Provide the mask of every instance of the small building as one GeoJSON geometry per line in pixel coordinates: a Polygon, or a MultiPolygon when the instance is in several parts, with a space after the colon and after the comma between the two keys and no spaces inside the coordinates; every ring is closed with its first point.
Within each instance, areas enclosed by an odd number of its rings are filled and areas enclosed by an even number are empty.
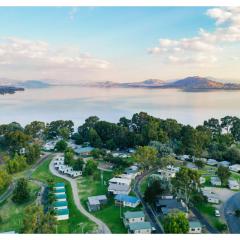
{"type": "Polygon", "coordinates": [[[228,161],[222,161],[218,163],[218,166],[222,166],[228,168],[229,168],[230,164],[230,162],[228,161]]]}
{"type": "Polygon", "coordinates": [[[188,155],[178,155],[176,158],[182,161],[189,161],[190,160],[190,156],[188,155]]]}
{"type": "Polygon", "coordinates": [[[56,210],[56,216],[57,220],[65,220],[69,219],[69,210],[67,209],[58,209],[60,210],[56,210]]]}
{"type": "Polygon", "coordinates": [[[131,178],[135,178],[138,174],[139,176],[139,168],[137,166],[133,165],[134,166],[131,166],[127,168],[124,170],[124,174],[130,175],[134,177],[131,178]]]}
{"type": "Polygon", "coordinates": [[[186,205],[182,200],[178,200],[174,198],[166,199],[158,198],[155,203],[156,208],[158,212],[163,213],[161,214],[166,215],[172,212],[179,211],[180,211],[186,214],[187,217],[188,215],[188,209],[186,205]]]}
{"type": "Polygon", "coordinates": [[[26,147],[25,149],[24,147],[20,149],[19,152],[20,155],[24,155],[26,152],[26,147]]]}
{"type": "Polygon", "coordinates": [[[123,221],[125,226],[127,227],[130,223],[139,222],[144,222],[145,220],[145,216],[143,211],[128,211],[124,213],[123,221]]]}
{"type": "Polygon", "coordinates": [[[54,193],[56,195],[60,195],[65,194],[65,188],[60,188],[56,189],[53,190],[55,190],[54,193]]]}
{"type": "Polygon", "coordinates": [[[94,196],[88,197],[88,201],[87,203],[89,211],[92,212],[90,211],[95,211],[100,210],[101,206],[101,205],[105,205],[107,202],[107,197],[104,195],[97,195],[99,196],[94,196]]]}
{"type": "Polygon", "coordinates": [[[239,183],[235,180],[233,180],[229,179],[228,181],[228,185],[231,190],[239,190],[240,188],[240,187],[239,183]]]}
{"type": "Polygon", "coordinates": [[[131,187],[127,185],[126,185],[110,184],[108,187],[108,193],[115,195],[119,194],[123,194],[128,195],[131,191],[131,187]]]}
{"type": "Polygon", "coordinates": [[[114,199],[115,199],[115,204],[117,205],[121,205],[123,206],[135,208],[136,207],[140,204],[140,199],[136,197],[132,196],[130,196],[122,194],[117,194],[119,195],[116,195],[114,199]]]}
{"type": "Polygon", "coordinates": [[[198,168],[194,163],[190,162],[189,161],[186,165],[186,167],[190,169],[197,170],[198,168]]]}
{"type": "Polygon", "coordinates": [[[55,194],[55,197],[57,201],[67,201],[67,199],[66,194],[55,194]]]}
{"type": "Polygon", "coordinates": [[[221,186],[221,181],[219,177],[214,176],[212,177],[211,177],[210,181],[213,186],[221,186]]]}
{"type": "Polygon", "coordinates": [[[160,179],[164,180],[162,179],[164,179],[168,180],[175,177],[176,173],[179,171],[179,167],[175,167],[171,165],[169,165],[165,168],[167,169],[159,169],[158,172],[159,176],[160,174],[160,179]]]}
{"type": "Polygon", "coordinates": [[[65,184],[62,182],[58,182],[60,183],[56,183],[54,186],[54,189],[65,189],[65,184]]]}
{"type": "Polygon", "coordinates": [[[240,164],[235,164],[230,166],[229,165],[229,170],[232,171],[236,172],[240,172],[240,164]]]}
{"type": "Polygon", "coordinates": [[[200,189],[202,190],[203,197],[204,196],[205,196],[207,200],[207,202],[215,204],[219,204],[220,201],[216,194],[215,195],[212,191],[205,188],[200,189]]]}
{"type": "Polygon", "coordinates": [[[207,161],[207,165],[214,166],[218,164],[218,163],[219,162],[214,159],[208,159],[207,161]]]}
{"type": "Polygon", "coordinates": [[[82,176],[82,171],[72,171],[69,175],[73,178],[80,176],[82,176]]]}
{"type": "Polygon", "coordinates": [[[200,222],[198,221],[189,221],[189,233],[192,234],[198,234],[202,233],[202,226],[200,222]]]}
{"type": "Polygon", "coordinates": [[[90,146],[86,146],[88,147],[78,147],[74,149],[75,153],[82,156],[87,156],[91,155],[92,150],[94,150],[94,148],[90,146]]]}
{"type": "Polygon", "coordinates": [[[128,233],[135,234],[151,234],[151,231],[152,227],[150,223],[151,222],[136,222],[134,223],[130,223],[128,226],[128,233]]]}
{"type": "Polygon", "coordinates": [[[68,209],[68,205],[67,201],[58,201],[54,202],[53,206],[55,210],[64,209],[68,209]]]}

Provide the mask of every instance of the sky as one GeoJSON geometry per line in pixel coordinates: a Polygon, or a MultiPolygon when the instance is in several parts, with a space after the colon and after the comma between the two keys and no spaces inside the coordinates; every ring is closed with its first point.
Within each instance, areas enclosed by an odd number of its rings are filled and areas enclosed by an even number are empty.
{"type": "Polygon", "coordinates": [[[10,7],[0,7],[0,79],[6,78],[20,80],[46,80],[55,82],[74,83],[102,81],[131,82],[141,81],[152,78],[167,80],[178,79],[194,75],[209,77],[227,81],[239,81],[240,57],[240,8],[196,7],[10,7]]]}

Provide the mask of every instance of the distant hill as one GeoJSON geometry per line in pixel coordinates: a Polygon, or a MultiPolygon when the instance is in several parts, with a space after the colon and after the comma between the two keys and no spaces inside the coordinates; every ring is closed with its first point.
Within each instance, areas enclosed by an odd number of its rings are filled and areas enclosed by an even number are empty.
{"type": "Polygon", "coordinates": [[[8,86],[0,86],[0,94],[2,95],[9,94],[13,94],[17,91],[24,91],[24,88],[20,87],[8,86]]]}
{"type": "Polygon", "coordinates": [[[51,85],[47,83],[39,80],[29,80],[27,81],[23,81],[25,82],[18,83],[18,87],[19,86],[30,89],[39,88],[46,88],[50,86],[51,85]]]}

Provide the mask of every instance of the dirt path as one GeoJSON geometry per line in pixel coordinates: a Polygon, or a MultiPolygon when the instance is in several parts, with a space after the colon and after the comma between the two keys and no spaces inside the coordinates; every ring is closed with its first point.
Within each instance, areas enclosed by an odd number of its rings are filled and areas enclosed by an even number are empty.
{"type": "Polygon", "coordinates": [[[99,219],[92,215],[87,211],[85,209],[82,205],[79,197],[77,183],[76,179],[73,179],[65,175],[63,175],[59,174],[57,170],[54,167],[53,161],[50,162],[49,168],[52,174],[56,176],[60,177],[70,182],[72,189],[73,196],[75,204],[81,213],[98,225],[98,229],[99,233],[101,233],[110,234],[111,232],[107,225],[99,219]]]}

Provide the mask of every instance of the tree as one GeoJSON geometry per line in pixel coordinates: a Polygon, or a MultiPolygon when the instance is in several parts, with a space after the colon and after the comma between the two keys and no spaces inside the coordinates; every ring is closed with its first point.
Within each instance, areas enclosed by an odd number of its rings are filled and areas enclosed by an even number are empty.
{"type": "Polygon", "coordinates": [[[159,168],[165,168],[169,165],[174,165],[174,164],[176,161],[174,157],[170,156],[164,156],[166,157],[159,158],[157,164],[158,162],[157,166],[158,164],[159,168]]]}
{"type": "Polygon", "coordinates": [[[88,160],[85,167],[84,172],[86,175],[93,175],[94,172],[97,171],[97,165],[98,165],[96,161],[92,160],[88,160]]]}
{"type": "Polygon", "coordinates": [[[0,224],[4,223],[3,222],[3,218],[0,214],[0,224]]]}
{"type": "Polygon", "coordinates": [[[57,142],[55,146],[55,149],[60,152],[64,152],[65,151],[67,147],[67,143],[63,140],[61,140],[57,142]]]}
{"type": "Polygon", "coordinates": [[[148,168],[152,166],[155,166],[157,162],[157,150],[155,148],[147,146],[139,146],[133,156],[136,161],[141,164],[143,168],[148,168]]]}
{"type": "Polygon", "coordinates": [[[163,222],[164,228],[165,233],[170,233],[174,234],[179,233],[188,233],[189,229],[189,222],[186,216],[183,212],[177,211],[179,212],[174,212],[169,214],[165,217],[163,222]]]}
{"type": "Polygon", "coordinates": [[[45,215],[42,207],[37,205],[31,205],[26,208],[24,212],[23,225],[22,232],[25,233],[54,233],[56,232],[56,228],[57,222],[55,216],[49,213],[48,211],[45,215]]]}
{"type": "Polygon", "coordinates": [[[78,159],[74,161],[73,168],[73,170],[78,171],[82,171],[84,166],[84,162],[82,158],[78,158],[78,159]]]}
{"type": "Polygon", "coordinates": [[[204,121],[204,126],[209,129],[212,133],[213,135],[217,135],[221,133],[221,126],[219,120],[214,118],[209,119],[208,121],[204,121]]]}
{"type": "Polygon", "coordinates": [[[89,142],[91,146],[99,148],[102,146],[102,141],[100,137],[96,131],[95,129],[91,128],[89,129],[88,138],[89,142]]]}
{"type": "Polygon", "coordinates": [[[164,191],[164,190],[161,185],[160,182],[161,181],[156,180],[154,181],[149,185],[147,187],[144,193],[144,200],[150,204],[153,204],[155,201],[157,196],[162,194],[164,191]]]}
{"type": "Polygon", "coordinates": [[[11,181],[11,177],[5,169],[1,168],[0,171],[0,193],[7,188],[7,187],[10,183],[11,181]]]}
{"type": "Polygon", "coordinates": [[[167,144],[164,144],[158,141],[151,141],[149,144],[149,146],[156,148],[158,151],[158,156],[161,157],[165,157],[171,155],[173,153],[173,149],[167,144]]]}
{"type": "Polygon", "coordinates": [[[34,138],[42,138],[43,134],[45,130],[45,123],[40,121],[35,121],[31,122],[32,123],[26,125],[24,130],[26,134],[32,136],[34,138]]]}
{"type": "Polygon", "coordinates": [[[201,169],[205,166],[204,162],[200,160],[196,160],[195,162],[194,160],[194,164],[200,169],[201,169]]]}
{"type": "Polygon", "coordinates": [[[223,186],[225,186],[226,185],[229,178],[231,174],[228,168],[229,167],[225,167],[220,165],[217,170],[217,174],[220,179],[223,186]]]}
{"type": "Polygon", "coordinates": [[[221,118],[221,126],[224,130],[225,129],[226,132],[229,133],[231,128],[232,128],[234,120],[234,117],[228,116],[224,116],[226,117],[221,118]]]}
{"type": "Polygon", "coordinates": [[[39,145],[35,144],[31,144],[33,145],[28,145],[26,148],[26,152],[25,156],[26,158],[26,162],[30,165],[31,165],[37,161],[40,157],[40,153],[41,153],[39,145]]]}
{"type": "Polygon", "coordinates": [[[175,177],[172,180],[173,189],[178,198],[183,199],[187,205],[189,204],[192,194],[200,188],[200,183],[199,179],[200,177],[197,171],[185,167],[181,167],[179,171],[180,172],[177,172],[175,177]]]}
{"type": "Polygon", "coordinates": [[[64,164],[69,165],[73,165],[74,157],[74,151],[73,149],[69,147],[69,148],[66,149],[64,153],[64,164]]]}
{"type": "Polygon", "coordinates": [[[226,152],[225,151],[224,157],[230,161],[232,163],[240,163],[240,151],[239,147],[235,146],[230,147],[226,152]]]}
{"type": "Polygon", "coordinates": [[[9,173],[11,174],[19,172],[23,170],[27,167],[26,157],[22,155],[15,154],[13,158],[11,160],[8,156],[5,161],[6,161],[6,168],[8,172],[9,173]]]}
{"type": "Polygon", "coordinates": [[[12,200],[16,203],[21,204],[27,202],[30,198],[30,193],[27,180],[23,178],[21,178],[17,181],[16,188],[14,190],[12,200]]]}

